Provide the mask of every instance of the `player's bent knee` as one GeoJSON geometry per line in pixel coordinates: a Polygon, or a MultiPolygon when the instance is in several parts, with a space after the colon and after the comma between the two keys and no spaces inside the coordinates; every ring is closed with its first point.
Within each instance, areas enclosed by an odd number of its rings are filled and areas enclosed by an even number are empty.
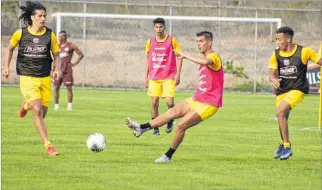
{"type": "Polygon", "coordinates": [[[180,113],[177,109],[171,108],[169,109],[168,109],[166,113],[171,119],[175,119],[180,117],[180,113]]]}
{"type": "Polygon", "coordinates": [[[35,115],[41,115],[43,111],[42,108],[42,106],[40,105],[31,105],[30,107],[32,111],[33,111],[35,115]]]}
{"type": "Polygon", "coordinates": [[[189,126],[187,126],[184,124],[178,124],[177,128],[177,132],[182,133],[184,133],[188,127],[189,126]]]}

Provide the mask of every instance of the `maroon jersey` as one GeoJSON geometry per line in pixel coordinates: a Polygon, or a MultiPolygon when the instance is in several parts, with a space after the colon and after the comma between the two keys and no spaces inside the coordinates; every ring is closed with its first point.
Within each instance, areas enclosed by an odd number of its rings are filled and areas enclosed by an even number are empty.
{"type": "Polygon", "coordinates": [[[61,65],[61,69],[62,73],[72,72],[71,60],[73,55],[74,50],[72,46],[72,43],[68,42],[65,44],[59,44],[60,52],[61,65]]]}

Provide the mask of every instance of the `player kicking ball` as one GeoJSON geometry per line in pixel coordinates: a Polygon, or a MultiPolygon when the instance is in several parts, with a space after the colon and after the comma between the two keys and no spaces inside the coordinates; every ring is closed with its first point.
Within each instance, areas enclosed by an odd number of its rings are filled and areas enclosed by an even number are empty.
{"type": "Polygon", "coordinates": [[[179,52],[178,52],[180,59],[187,59],[195,63],[199,64],[199,87],[196,91],[193,97],[187,99],[177,104],[163,114],[144,124],[140,124],[129,118],[126,119],[126,123],[136,137],[140,137],[144,133],[152,129],[161,127],[174,119],[181,118],[178,124],[171,146],[167,152],[159,158],[154,161],[157,163],[170,162],[173,155],[183,140],[185,135],[185,131],[214,115],[222,105],[224,77],[224,71],[222,66],[222,62],[218,55],[212,50],[213,36],[211,32],[207,31],[204,31],[197,33],[197,44],[200,52],[204,56],[195,56],[179,52]]]}

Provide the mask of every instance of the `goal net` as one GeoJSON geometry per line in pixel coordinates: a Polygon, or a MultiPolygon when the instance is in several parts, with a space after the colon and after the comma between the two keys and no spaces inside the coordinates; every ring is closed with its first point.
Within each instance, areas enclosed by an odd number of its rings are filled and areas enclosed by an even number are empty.
{"type": "MultiPolygon", "coordinates": [[[[160,16],[166,20],[166,32],[176,37],[183,51],[198,55],[198,51],[195,34],[200,31],[205,30],[211,31],[214,35],[213,50],[219,53],[226,69],[225,78],[225,89],[237,91],[271,91],[271,87],[268,83],[268,61],[275,47],[275,29],[281,26],[281,19],[277,18],[247,18],[225,17],[205,17],[183,16],[106,14],[74,13],[56,13],[52,15],[56,21],[56,34],[65,29],[68,34],[68,41],[73,42],[84,51],[85,57],[81,64],[74,69],[75,84],[86,87],[140,88],[144,88],[144,76],[146,60],[145,55],[145,42],[154,35],[152,20],[160,16]]],[[[185,60],[182,68],[181,83],[177,89],[194,89],[198,84],[198,66],[185,60]]]]}

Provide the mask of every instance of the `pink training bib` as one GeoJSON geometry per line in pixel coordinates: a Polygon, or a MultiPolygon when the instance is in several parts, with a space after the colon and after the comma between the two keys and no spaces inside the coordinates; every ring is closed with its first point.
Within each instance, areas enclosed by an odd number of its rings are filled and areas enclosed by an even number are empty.
{"type": "Polygon", "coordinates": [[[222,65],[220,69],[221,70],[215,71],[211,69],[210,69],[208,65],[200,65],[199,72],[199,88],[197,89],[193,98],[196,101],[219,107],[222,107],[223,87],[224,81],[224,71],[222,65]]]}
{"type": "Polygon", "coordinates": [[[149,69],[149,78],[150,80],[154,80],[173,79],[175,76],[177,71],[176,64],[176,57],[173,51],[172,42],[172,36],[171,38],[170,34],[164,42],[157,42],[155,37],[151,38],[151,40],[150,49],[148,53],[149,69]]]}

